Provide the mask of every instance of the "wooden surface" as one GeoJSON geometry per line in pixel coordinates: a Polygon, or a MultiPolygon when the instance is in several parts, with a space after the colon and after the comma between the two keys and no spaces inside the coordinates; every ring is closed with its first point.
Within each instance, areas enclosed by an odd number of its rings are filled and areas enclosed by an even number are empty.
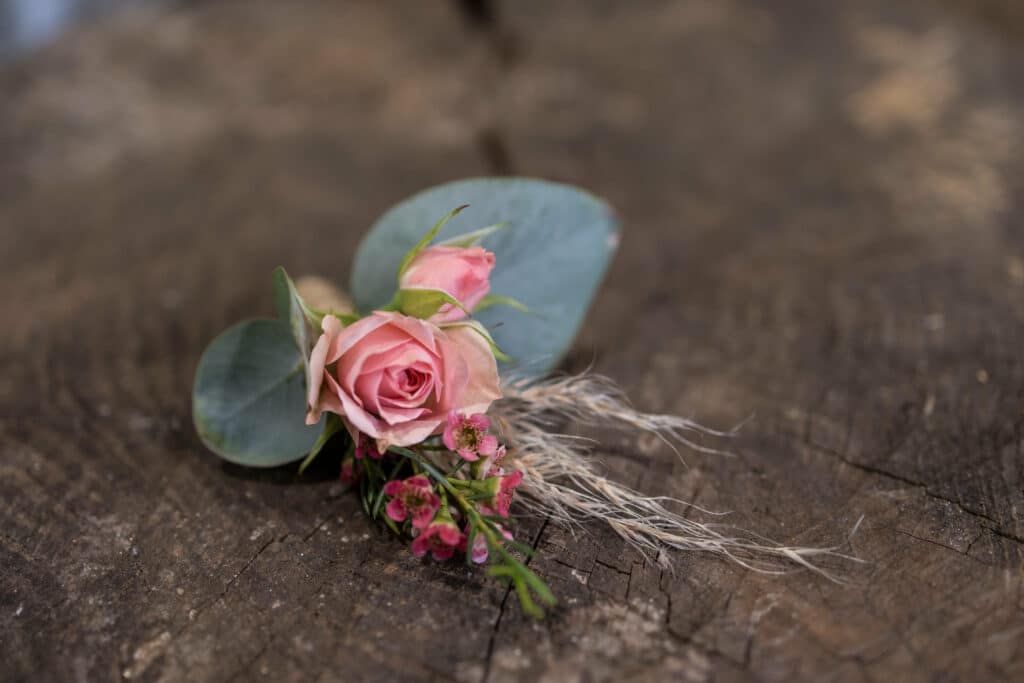
{"type": "Polygon", "coordinates": [[[119,13],[75,31],[28,59],[0,67],[0,321],[0,673],[5,681],[514,680],[1020,681],[1024,676],[1024,359],[1024,161],[1024,14],[1009,0],[592,2],[506,1],[472,21],[451,3],[230,0],[119,13]],[[651,494],[674,494],[731,514],[732,522],[794,544],[839,544],[863,514],[852,548],[866,564],[836,567],[849,581],[841,586],[805,572],[766,578],[705,555],[679,555],[673,573],[654,570],[599,526],[577,538],[545,520],[522,520],[519,535],[539,549],[532,565],[562,599],[548,621],[531,622],[501,588],[463,566],[423,563],[365,519],[328,462],[302,479],[293,470],[251,471],[226,465],[203,449],[190,424],[189,391],[198,355],[211,337],[236,319],[271,313],[269,274],[276,264],[345,281],[360,233],[392,202],[439,181],[489,173],[516,173],[573,181],[609,198],[625,224],[623,247],[566,368],[594,367],[619,380],[641,408],[690,414],[723,428],[751,416],[729,458],[686,454],[687,467],[645,441],[611,440],[602,456],[616,477],[651,494]]]}

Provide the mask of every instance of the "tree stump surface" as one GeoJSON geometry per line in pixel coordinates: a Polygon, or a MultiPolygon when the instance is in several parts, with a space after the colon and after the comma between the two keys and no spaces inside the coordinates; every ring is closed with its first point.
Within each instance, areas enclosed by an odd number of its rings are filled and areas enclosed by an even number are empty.
{"type": "Polygon", "coordinates": [[[1024,358],[1024,80],[1024,13],[1010,0],[608,2],[504,1],[469,16],[454,3],[231,0],[122,10],[76,29],[40,52],[0,67],[0,320],[0,679],[16,681],[511,680],[879,681],[1024,679],[1024,358]],[[579,536],[542,519],[522,519],[518,535],[538,550],[531,563],[561,600],[546,621],[527,619],[502,587],[463,565],[422,562],[362,514],[327,462],[301,478],[293,466],[262,472],[230,466],[203,448],[191,425],[189,388],[199,355],[211,338],[237,319],[271,314],[270,273],[275,265],[344,282],[363,230],[389,205],[428,185],[466,176],[509,173],[568,180],[606,197],[622,217],[623,244],[565,369],[594,368],[619,381],[641,409],[690,415],[715,428],[746,422],[726,457],[683,452],[686,463],[647,439],[608,437],[598,455],[618,480],[653,495],[674,495],[728,515],[727,521],[794,545],[841,545],[862,516],[848,547],[865,563],[831,565],[844,584],[803,571],[768,577],[702,553],[676,554],[673,573],[652,568],[600,524],[579,536]]]}

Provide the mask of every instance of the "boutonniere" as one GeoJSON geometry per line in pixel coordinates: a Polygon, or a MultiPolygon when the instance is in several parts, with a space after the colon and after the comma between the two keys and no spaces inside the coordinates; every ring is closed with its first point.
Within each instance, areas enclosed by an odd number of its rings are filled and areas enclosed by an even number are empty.
{"type": "Polygon", "coordinates": [[[693,435],[726,436],[678,416],[643,413],[631,407],[611,380],[593,375],[549,376],[571,345],[619,241],[618,224],[604,201],[570,186],[527,179],[475,179],[446,184],[421,193],[392,208],[372,227],[357,251],[350,289],[355,304],[314,307],[282,268],[272,274],[277,319],[243,321],[214,339],[200,360],[193,392],[194,423],[205,445],[223,458],[249,467],[270,467],[301,460],[300,471],[330,443],[332,451],[342,453],[341,478],[358,494],[366,514],[408,540],[412,554],[443,562],[459,554],[470,564],[487,564],[490,574],[513,585],[524,611],[537,616],[556,599],[522,559],[532,550],[516,541],[511,504],[571,526],[596,519],[606,523],[649,560],[667,565],[666,548],[719,553],[754,569],[776,570],[782,561],[812,567],[811,557],[836,550],[779,546],[750,533],[697,522],[672,511],[663,497],[648,497],[603,476],[591,458],[591,443],[564,434],[570,422],[656,434],[667,442],[705,451],[693,435]]]}

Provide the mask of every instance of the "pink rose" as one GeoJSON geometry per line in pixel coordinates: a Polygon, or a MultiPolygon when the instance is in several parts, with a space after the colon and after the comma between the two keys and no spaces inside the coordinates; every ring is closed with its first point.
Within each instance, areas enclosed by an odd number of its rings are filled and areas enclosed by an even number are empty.
{"type": "MultiPolygon", "coordinates": [[[[400,280],[400,288],[405,289],[429,289],[442,290],[460,302],[466,310],[471,311],[488,294],[490,287],[489,277],[495,263],[495,255],[481,247],[455,247],[437,246],[424,249],[412,261],[400,280]]],[[[444,304],[436,314],[429,319],[435,322],[454,322],[467,316],[462,310],[450,304],[444,304]]]]}
{"type": "Polygon", "coordinates": [[[323,332],[312,351],[309,364],[307,424],[316,424],[323,410],[340,414],[355,440],[362,433],[376,440],[378,452],[383,452],[390,446],[413,445],[442,430],[449,412],[482,413],[501,395],[495,358],[487,342],[471,328],[458,326],[442,329],[426,321],[396,313],[378,311],[344,328],[335,316],[325,316],[322,324],[323,332]]]}

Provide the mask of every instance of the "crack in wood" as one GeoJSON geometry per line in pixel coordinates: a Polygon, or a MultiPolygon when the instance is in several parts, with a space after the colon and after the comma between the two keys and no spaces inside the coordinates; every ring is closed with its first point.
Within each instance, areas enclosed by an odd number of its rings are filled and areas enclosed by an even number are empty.
{"type": "Polygon", "coordinates": [[[912,487],[921,489],[926,496],[932,499],[952,505],[965,514],[986,521],[995,526],[982,525],[996,535],[1019,544],[1024,544],[1024,538],[1003,529],[1000,522],[988,514],[974,509],[957,500],[942,495],[931,490],[928,484],[875,466],[864,464],[848,458],[835,450],[812,441],[805,440],[801,441],[814,452],[827,455],[852,468],[912,487]]]}
{"type": "Polygon", "coordinates": [[[198,622],[200,618],[208,609],[227,596],[233,586],[237,581],[270,546],[276,543],[283,542],[289,535],[286,533],[281,536],[272,538],[265,542],[229,580],[218,594],[203,604],[195,608],[195,614],[191,615],[190,620],[174,633],[172,640],[177,639],[193,625],[198,622]]]}
{"type": "MultiPolygon", "coordinates": [[[[486,683],[490,675],[497,635],[503,618],[507,603],[513,588],[511,581],[501,601],[498,614],[495,620],[488,644],[481,683],[486,683]]],[[[549,515],[544,520],[531,546],[535,552],[551,519],[549,515]]],[[[527,567],[532,562],[533,553],[525,559],[524,563],[527,567]]]]}
{"type": "MultiPolygon", "coordinates": [[[[968,545],[967,549],[962,551],[952,546],[930,539],[918,536],[914,534],[901,529],[889,526],[880,525],[875,528],[885,529],[908,537],[923,542],[945,549],[987,566],[992,566],[978,558],[968,554],[976,541],[980,539],[984,534],[984,532],[975,537],[968,545]]],[[[990,531],[987,526],[982,528],[990,531]]]]}

